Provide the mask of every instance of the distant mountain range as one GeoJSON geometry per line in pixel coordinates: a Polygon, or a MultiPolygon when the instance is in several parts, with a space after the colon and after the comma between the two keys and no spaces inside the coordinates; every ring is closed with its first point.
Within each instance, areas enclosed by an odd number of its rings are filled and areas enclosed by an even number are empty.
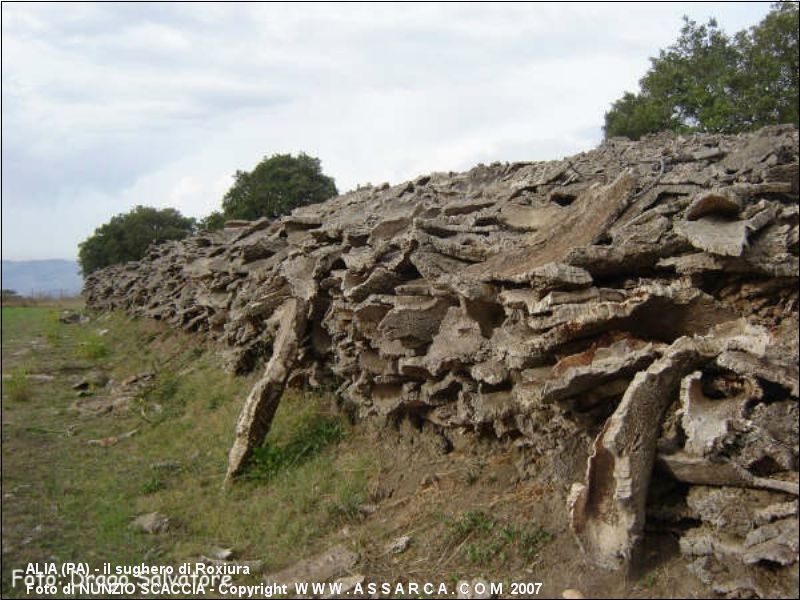
{"type": "Polygon", "coordinates": [[[2,288],[16,291],[19,295],[30,296],[58,296],[77,295],[81,290],[83,283],[77,262],[68,260],[54,259],[50,260],[15,261],[9,260],[2,260],[2,288]]]}

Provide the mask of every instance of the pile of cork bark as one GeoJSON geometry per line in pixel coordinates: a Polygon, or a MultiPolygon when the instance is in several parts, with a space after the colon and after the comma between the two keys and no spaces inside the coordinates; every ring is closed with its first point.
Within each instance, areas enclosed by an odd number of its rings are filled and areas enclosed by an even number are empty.
{"type": "Polygon", "coordinates": [[[445,433],[455,427],[515,440],[543,461],[567,454],[585,459],[569,496],[570,523],[588,559],[610,568],[623,569],[635,562],[649,517],[682,523],[680,545],[692,571],[718,593],[734,595],[798,595],[798,131],[791,127],[774,127],[739,136],[658,134],[637,142],[611,138],[594,150],[558,161],[481,165],[465,173],[435,173],[395,186],[364,187],[273,221],[229,222],[224,230],[153,247],[142,261],[107,268],[86,278],[85,294],[90,307],[157,318],[225,343],[229,367],[238,372],[263,368],[263,375],[244,402],[229,460],[228,478],[242,472],[253,449],[263,441],[286,384],[316,384],[335,376],[342,405],[358,418],[394,419],[409,415],[445,433]],[[659,486],[666,480],[682,485],[679,501],[652,507],[659,486]]]}

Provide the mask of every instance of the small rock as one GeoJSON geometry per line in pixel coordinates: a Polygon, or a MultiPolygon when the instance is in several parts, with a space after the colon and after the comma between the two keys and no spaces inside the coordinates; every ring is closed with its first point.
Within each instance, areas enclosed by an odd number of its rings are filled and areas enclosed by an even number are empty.
{"type": "Polygon", "coordinates": [[[209,555],[213,558],[220,560],[227,561],[231,559],[234,553],[232,548],[212,547],[210,550],[209,555]]]}
{"type": "Polygon", "coordinates": [[[121,440],[129,438],[138,433],[138,428],[125,433],[118,436],[109,436],[104,438],[87,440],[87,445],[94,445],[104,447],[113,446],[121,440]]]}
{"type": "Polygon", "coordinates": [[[108,436],[108,437],[96,439],[91,439],[87,441],[88,445],[107,447],[114,445],[119,442],[119,438],[115,436],[108,436]]]}
{"type": "Polygon", "coordinates": [[[582,592],[576,589],[571,588],[565,589],[562,593],[562,598],[569,599],[577,600],[584,599],[585,597],[582,592]]]}
{"type": "Polygon", "coordinates": [[[439,477],[435,472],[424,477],[420,484],[420,488],[426,488],[434,485],[438,485],[440,481],[439,477]]]}
{"type": "Polygon", "coordinates": [[[133,375],[127,378],[121,382],[121,386],[126,387],[142,382],[148,381],[152,380],[156,375],[152,372],[143,372],[138,374],[133,375]]]}
{"type": "Polygon", "coordinates": [[[169,518],[164,514],[157,512],[151,512],[139,516],[133,521],[132,526],[141,530],[149,534],[155,534],[164,532],[169,529],[169,518]]]}
{"type": "Polygon", "coordinates": [[[86,379],[82,379],[71,386],[71,389],[78,391],[81,390],[86,390],[89,388],[90,382],[86,379]]]}
{"type": "Polygon", "coordinates": [[[405,535],[397,538],[388,544],[385,548],[385,554],[399,554],[407,550],[410,544],[412,537],[405,535]]]}
{"type": "Polygon", "coordinates": [[[358,507],[358,512],[365,516],[367,516],[375,513],[378,509],[377,505],[373,504],[363,504],[358,507]]]}
{"type": "Polygon", "coordinates": [[[46,374],[27,374],[26,379],[34,381],[48,382],[54,380],[54,376],[46,374]]]}
{"type": "Polygon", "coordinates": [[[308,559],[303,560],[279,572],[264,576],[264,581],[279,584],[289,584],[291,589],[293,582],[304,581],[326,581],[334,577],[339,576],[351,570],[358,561],[358,555],[340,544],[323,553],[308,559]]]}
{"type": "Polygon", "coordinates": [[[81,315],[75,311],[69,310],[63,310],[59,316],[59,322],[66,324],[70,324],[77,323],[81,321],[81,315]]]}

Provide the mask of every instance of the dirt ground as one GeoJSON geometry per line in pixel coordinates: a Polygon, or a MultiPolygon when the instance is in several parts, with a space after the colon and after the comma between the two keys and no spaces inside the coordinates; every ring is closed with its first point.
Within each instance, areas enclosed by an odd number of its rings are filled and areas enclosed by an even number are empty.
{"type": "MultiPolygon", "coordinates": [[[[715,596],[687,571],[672,534],[666,531],[650,531],[643,565],[627,576],[588,567],[567,525],[566,502],[569,479],[555,480],[547,470],[520,478],[520,461],[526,460],[514,440],[502,441],[472,432],[439,433],[404,419],[391,423],[344,423],[342,439],[286,468],[271,479],[247,478],[226,492],[220,489],[236,416],[254,376],[235,378],[222,372],[216,351],[199,345],[193,337],[168,331],[156,323],[103,316],[69,326],[58,322],[58,307],[3,308],[2,491],[2,597],[32,597],[12,581],[12,572],[31,563],[78,561],[93,564],[175,564],[196,558],[215,546],[233,547],[236,559],[260,561],[266,574],[339,544],[358,553],[358,561],[349,571],[377,584],[447,584],[450,597],[456,597],[456,582],[479,578],[504,585],[501,597],[516,597],[513,591],[537,591],[537,597],[558,598],[567,589],[579,590],[586,598],[683,598],[715,596]],[[126,407],[90,414],[77,410],[80,402],[107,398],[115,383],[145,372],[153,373],[153,382],[138,389],[126,407]],[[151,535],[130,527],[135,516],[152,511],[165,512],[173,525],[168,531],[151,535]],[[90,384],[90,395],[80,399],[74,385],[99,372],[111,379],[111,385],[90,384]],[[403,552],[387,553],[387,545],[403,535],[410,538],[403,552]]],[[[330,395],[293,391],[279,410],[274,427],[275,440],[295,438],[309,405],[328,412],[335,401],[330,395]]],[[[410,597],[436,597],[428,593],[405,593],[410,597]]],[[[243,579],[243,583],[261,582],[260,575],[243,579]]]]}

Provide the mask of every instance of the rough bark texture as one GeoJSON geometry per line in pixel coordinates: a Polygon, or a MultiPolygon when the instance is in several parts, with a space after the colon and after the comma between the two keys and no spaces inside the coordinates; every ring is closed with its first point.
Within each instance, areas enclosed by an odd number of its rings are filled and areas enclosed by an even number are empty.
{"type": "Polygon", "coordinates": [[[228,478],[240,473],[253,449],[264,440],[284,385],[338,377],[341,404],[356,417],[390,421],[411,415],[447,433],[454,427],[514,439],[540,469],[567,485],[586,475],[569,496],[573,528],[589,559],[610,568],[627,568],[636,558],[649,513],[680,519],[681,550],[692,560],[690,569],[717,591],[730,595],[797,596],[798,384],[798,132],[790,127],[774,127],[740,136],[653,136],[638,142],[612,138],[593,151],[554,162],[481,165],[465,173],[433,174],[395,186],[364,187],[274,221],[231,222],[224,230],[154,247],[143,261],[106,268],[87,278],[85,292],[89,306],[161,319],[227,344],[230,368],[245,373],[266,361],[266,371],[245,402],[230,455],[228,478]],[[680,508],[666,511],[654,489],[669,481],[678,486],[680,508]],[[569,466],[586,458],[585,470],[569,466]]]}

